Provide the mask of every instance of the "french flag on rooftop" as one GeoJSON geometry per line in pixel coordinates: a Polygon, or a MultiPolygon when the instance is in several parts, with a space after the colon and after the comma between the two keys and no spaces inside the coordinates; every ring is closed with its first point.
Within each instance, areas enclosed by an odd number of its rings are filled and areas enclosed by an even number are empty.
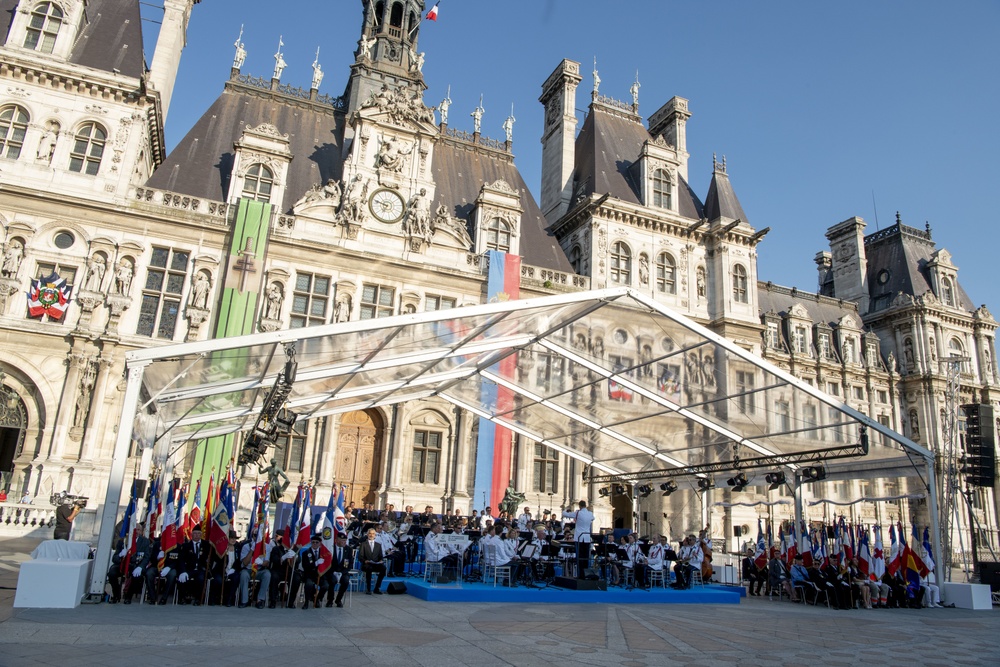
{"type": "Polygon", "coordinates": [[[439,9],[439,2],[433,6],[426,16],[427,20],[436,21],[438,17],[439,9]]]}

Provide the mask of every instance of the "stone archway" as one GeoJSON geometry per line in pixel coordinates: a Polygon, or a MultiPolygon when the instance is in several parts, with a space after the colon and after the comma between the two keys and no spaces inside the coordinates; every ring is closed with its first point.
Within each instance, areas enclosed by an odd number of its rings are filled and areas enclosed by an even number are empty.
{"type": "Polygon", "coordinates": [[[345,502],[353,502],[358,506],[368,503],[375,505],[377,501],[377,490],[381,482],[382,459],[384,448],[384,424],[381,416],[376,410],[345,413],[341,418],[339,426],[336,454],[336,469],[333,482],[337,484],[346,484],[345,502]]]}
{"type": "Polygon", "coordinates": [[[27,413],[24,405],[13,389],[9,388],[5,385],[0,385],[0,485],[5,491],[10,488],[15,467],[14,461],[21,453],[23,447],[27,425],[27,413]]]}

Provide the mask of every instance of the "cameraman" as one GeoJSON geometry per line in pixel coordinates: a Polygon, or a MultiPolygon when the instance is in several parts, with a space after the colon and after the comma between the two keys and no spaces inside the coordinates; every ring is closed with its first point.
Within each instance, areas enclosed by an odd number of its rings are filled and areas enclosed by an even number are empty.
{"type": "Polygon", "coordinates": [[[56,510],[56,520],[53,539],[69,540],[73,521],[79,513],[84,505],[82,501],[74,501],[70,503],[63,501],[56,510]]]}

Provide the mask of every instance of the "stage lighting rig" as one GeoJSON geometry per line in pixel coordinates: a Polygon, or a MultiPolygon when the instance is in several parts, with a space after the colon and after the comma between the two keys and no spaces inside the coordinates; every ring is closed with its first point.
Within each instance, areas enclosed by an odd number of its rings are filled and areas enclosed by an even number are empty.
{"type": "Polygon", "coordinates": [[[650,485],[641,485],[636,488],[636,491],[640,498],[646,498],[652,493],[653,489],[650,485]]]}
{"type": "Polygon", "coordinates": [[[699,489],[704,490],[708,490],[714,487],[713,481],[709,478],[702,478],[698,480],[698,485],[699,489]]]}
{"type": "Polygon", "coordinates": [[[765,480],[769,485],[768,490],[771,491],[775,490],[785,483],[786,479],[784,472],[780,471],[768,473],[765,476],[765,480]]]}
{"type": "Polygon", "coordinates": [[[678,489],[678,485],[674,481],[670,480],[660,484],[659,488],[663,492],[662,496],[669,496],[678,489]]]}
{"type": "Polygon", "coordinates": [[[609,496],[611,492],[609,488],[605,487],[603,487],[599,489],[599,494],[601,497],[605,497],[609,496]]]}
{"type": "Polygon", "coordinates": [[[827,478],[825,468],[822,466],[809,466],[801,469],[801,478],[802,482],[812,482],[821,481],[827,478]]]}
{"type": "Polygon", "coordinates": [[[745,473],[739,472],[737,475],[727,480],[727,485],[731,487],[733,492],[742,492],[749,483],[749,481],[745,473]]]}
{"type": "Polygon", "coordinates": [[[246,439],[239,456],[241,466],[259,462],[266,455],[266,451],[278,434],[290,432],[298,416],[296,413],[282,409],[291,391],[297,372],[297,365],[294,346],[288,344],[285,348],[286,360],[285,366],[278,375],[274,385],[265,398],[259,415],[250,434],[246,439]]]}

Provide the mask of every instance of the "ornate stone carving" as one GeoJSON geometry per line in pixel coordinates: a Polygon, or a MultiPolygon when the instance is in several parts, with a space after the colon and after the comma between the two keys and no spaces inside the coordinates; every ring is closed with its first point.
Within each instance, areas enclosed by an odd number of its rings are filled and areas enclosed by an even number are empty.
{"type": "Polygon", "coordinates": [[[337,297],[334,309],[334,322],[337,323],[350,321],[352,310],[352,295],[344,293],[337,297]]]}
{"type": "Polygon", "coordinates": [[[127,257],[123,257],[115,269],[111,286],[111,294],[129,298],[134,271],[132,261],[127,257]]]}
{"type": "Polygon", "coordinates": [[[81,290],[101,295],[107,267],[106,258],[103,253],[98,252],[93,254],[87,263],[87,277],[81,290]]]}
{"type": "Polygon", "coordinates": [[[0,265],[0,277],[16,279],[20,266],[25,254],[23,242],[18,238],[13,238],[8,243],[4,251],[2,265],[0,265]]]}
{"type": "Polygon", "coordinates": [[[431,225],[434,231],[440,230],[453,236],[462,243],[465,248],[472,248],[472,241],[465,224],[462,220],[449,216],[447,207],[442,203],[437,209],[431,225]]]}
{"type": "Polygon", "coordinates": [[[16,280],[8,278],[0,278],[0,315],[6,314],[7,307],[10,297],[20,291],[19,283],[16,280]]]}
{"type": "Polygon", "coordinates": [[[433,111],[424,105],[419,91],[415,91],[412,95],[407,96],[405,88],[401,87],[391,90],[387,84],[383,84],[379,91],[373,91],[368,99],[361,105],[362,109],[374,108],[388,115],[390,122],[401,125],[409,121],[433,124],[434,119],[433,111]]]}
{"type": "Polygon", "coordinates": [[[70,430],[70,438],[78,442],[82,435],[90,409],[93,392],[96,382],[98,364],[96,358],[80,355],[73,358],[79,366],[80,378],[75,406],[73,424],[70,430]]]}
{"type": "Polygon", "coordinates": [[[367,218],[367,203],[369,187],[369,182],[358,173],[344,188],[340,210],[336,217],[336,221],[346,227],[348,238],[352,240],[356,239],[358,232],[367,218]]]}
{"type": "Polygon", "coordinates": [[[419,251],[423,242],[430,246],[434,233],[433,221],[430,216],[430,203],[426,195],[426,189],[421,188],[419,192],[415,193],[408,202],[402,223],[402,232],[409,237],[411,250],[419,251]]]}
{"type": "Polygon", "coordinates": [[[57,121],[50,120],[45,123],[45,131],[40,140],[38,148],[36,152],[36,159],[49,164],[54,154],[61,126],[57,121]]]}
{"type": "Polygon", "coordinates": [[[197,340],[199,336],[201,326],[210,317],[210,311],[206,308],[199,308],[189,305],[185,310],[185,315],[189,322],[189,326],[185,341],[190,342],[197,340]]]}
{"type": "Polygon", "coordinates": [[[392,173],[401,173],[406,163],[406,157],[413,151],[413,144],[407,144],[402,142],[397,138],[390,135],[387,136],[383,135],[375,158],[374,167],[376,170],[385,171],[392,173]]]}

